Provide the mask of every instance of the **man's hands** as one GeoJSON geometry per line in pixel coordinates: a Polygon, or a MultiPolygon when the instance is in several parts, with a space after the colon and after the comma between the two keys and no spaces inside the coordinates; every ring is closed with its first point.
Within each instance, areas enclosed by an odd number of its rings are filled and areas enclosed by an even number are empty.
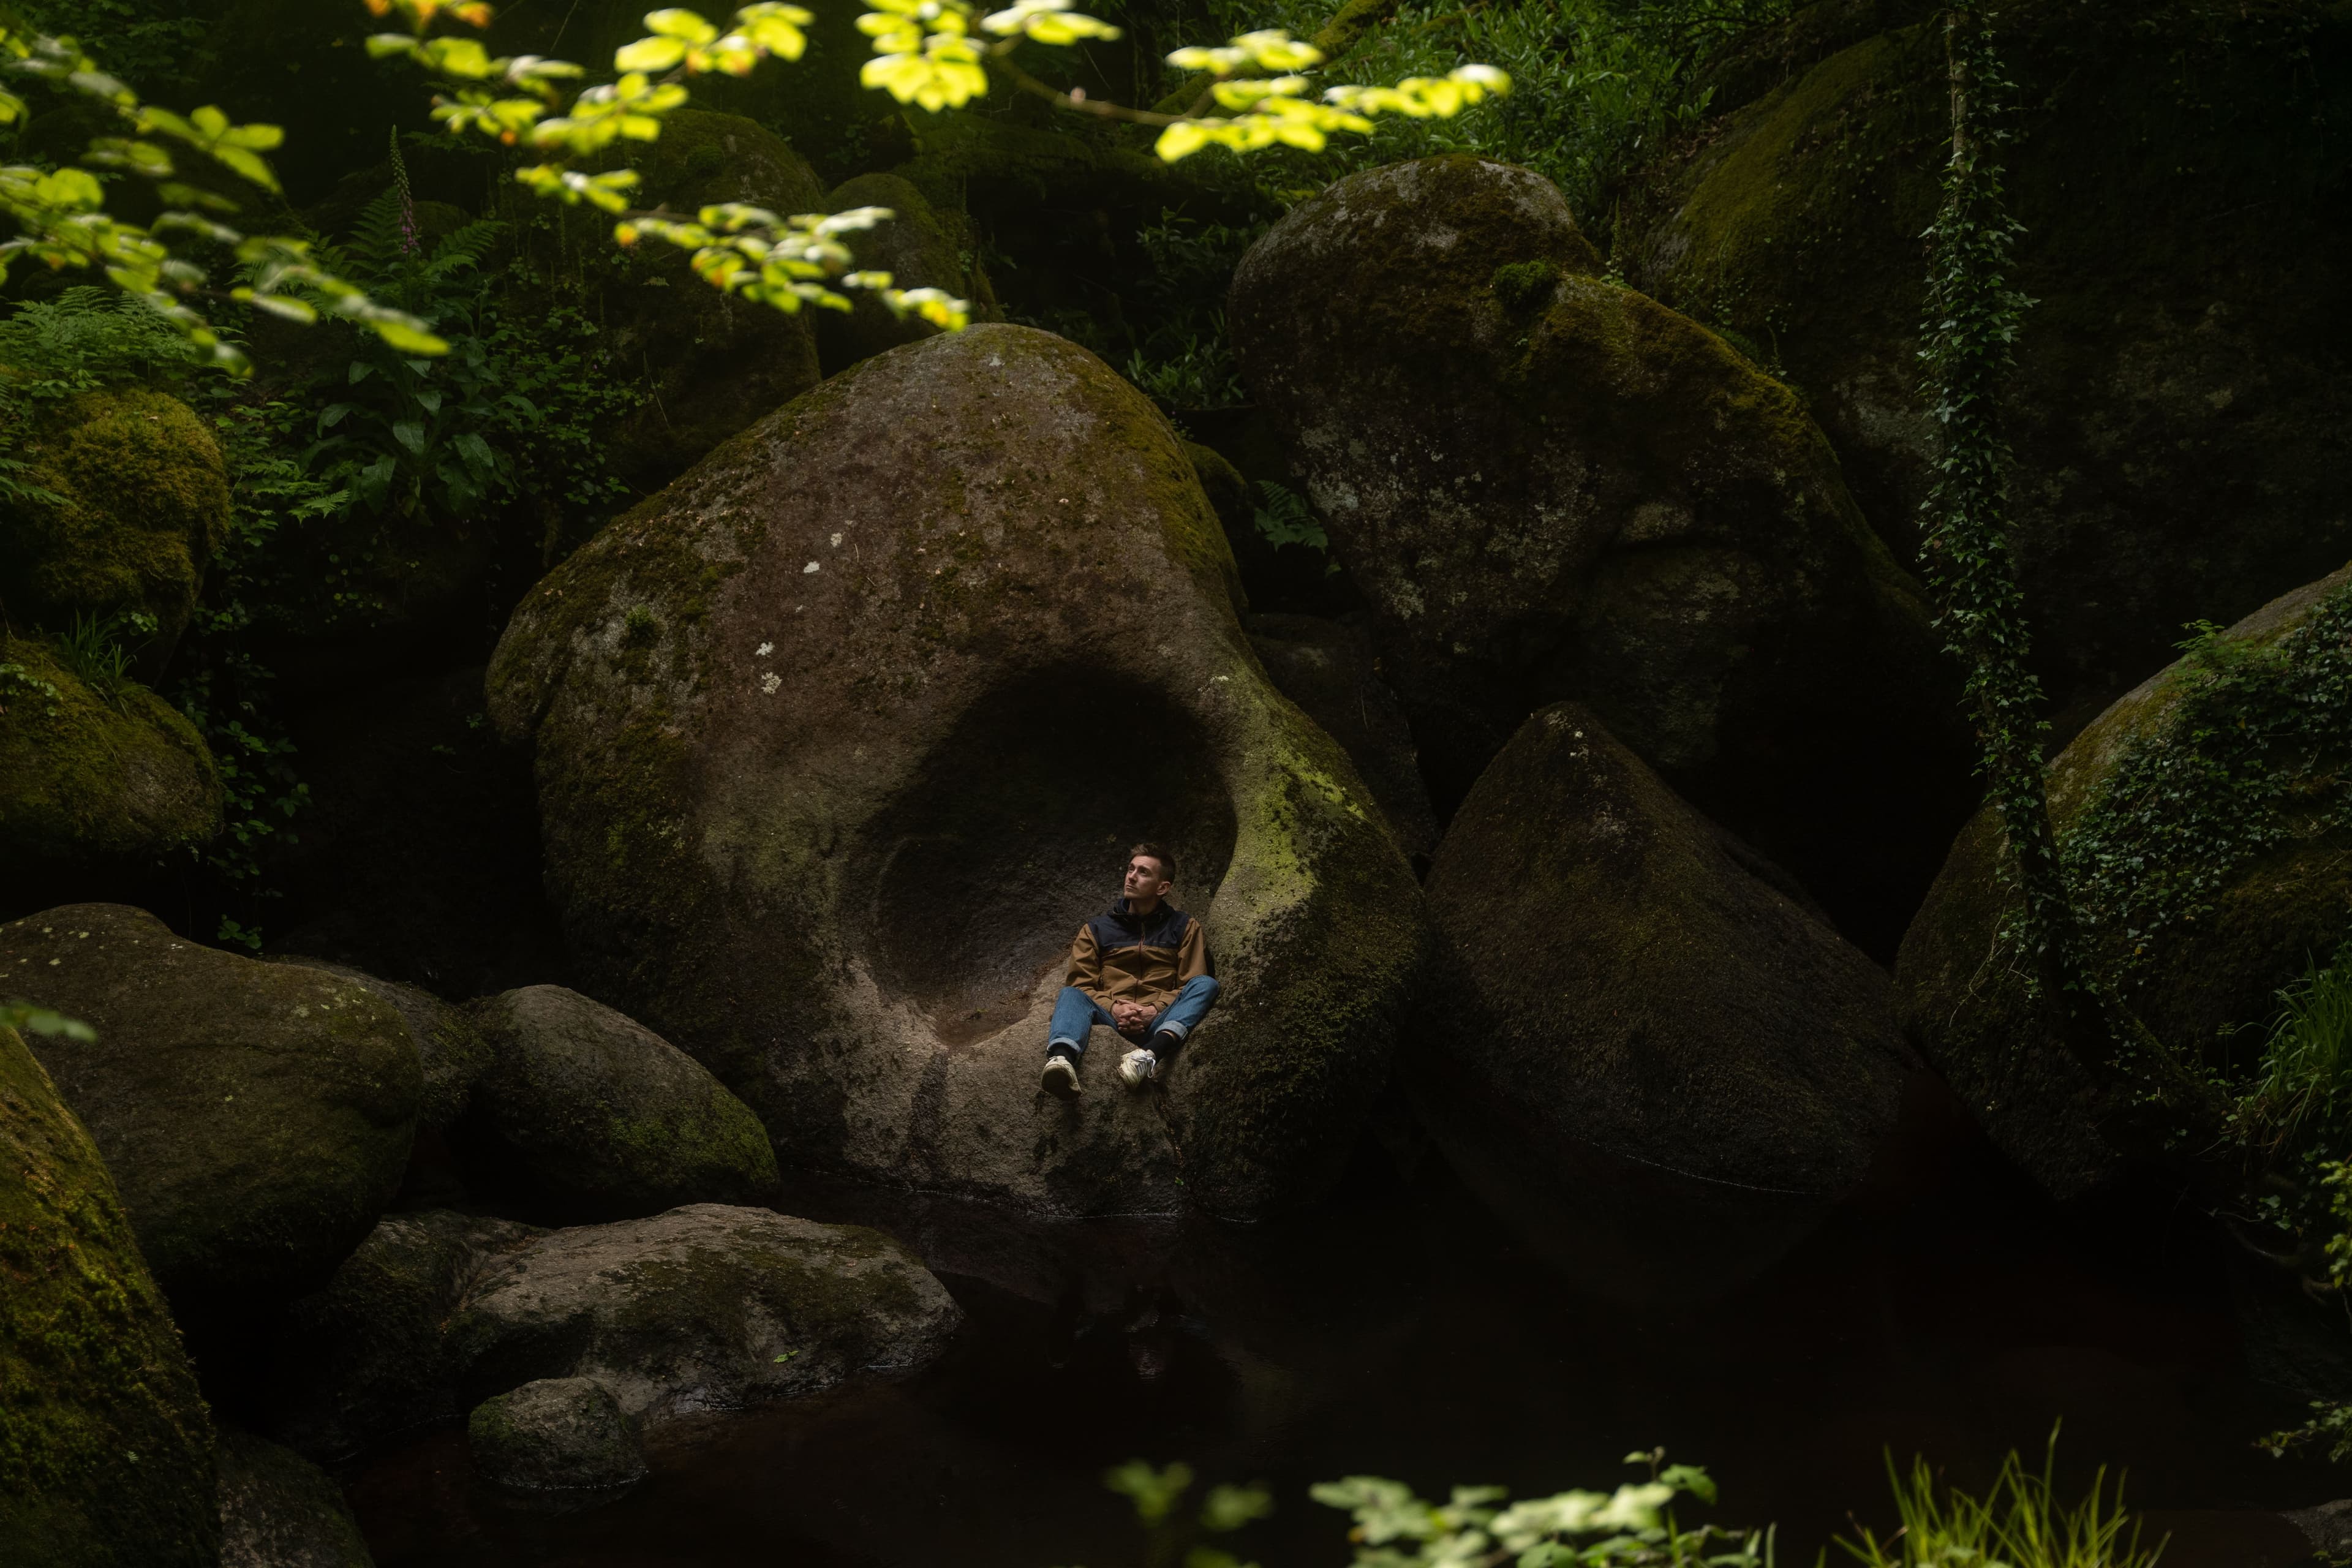
{"type": "Polygon", "coordinates": [[[1142,1004],[1129,1000],[1120,999],[1112,1001],[1109,1007],[1115,1027],[1124,1037],[1139,1041],[1144,1037],[1157,1011],[1142,1004]]]}

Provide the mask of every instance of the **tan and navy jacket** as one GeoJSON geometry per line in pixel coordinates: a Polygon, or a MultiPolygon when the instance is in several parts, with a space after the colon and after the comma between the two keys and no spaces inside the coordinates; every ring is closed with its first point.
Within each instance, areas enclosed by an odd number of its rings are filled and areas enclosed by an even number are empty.
{"type": "Polygon", "coordinates": [[[1163,900],[1147,917],[1131,914],[1124,896],[1080,928],[1074,941],[1066,984],[1086,993],[1107,1009],[1114,1000],[1138,1001],[1156,1010],[1166,1006],[1188,980],[1209,973],[1204,929],[1197,920],[1163,900]]]}

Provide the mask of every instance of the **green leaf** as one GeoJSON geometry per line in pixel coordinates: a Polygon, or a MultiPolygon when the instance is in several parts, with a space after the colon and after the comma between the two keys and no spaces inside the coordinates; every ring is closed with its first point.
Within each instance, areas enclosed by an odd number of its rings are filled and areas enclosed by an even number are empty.
{"type": "Polygon", "coordinates": [[[0,1002],[0,1026],[32,1034],[85,1043],[95,1041],[98,1037],[95,1030],[81,1021],[36,1005],[20,1001],[0,1002]]]}
{"type": "Polygon", "coordinates": [[[1141,1459],[1135,1459],[1105,1473],[1104,1483],[1108,1489],[1131,1498],[1139,1521],[1148,1527],[1156,1525],[1166,1518],[1194,1479],[1190,1466],[1178,1461],[1159,1471],[1141,1459]]]}
{"type": "Polygon", "coordinates": [[[425,426],[421,421],[403,420],[394,422],[392,426],[392,434],[401,446],[415,456],[423,457],[426,447],[425,426]]]}

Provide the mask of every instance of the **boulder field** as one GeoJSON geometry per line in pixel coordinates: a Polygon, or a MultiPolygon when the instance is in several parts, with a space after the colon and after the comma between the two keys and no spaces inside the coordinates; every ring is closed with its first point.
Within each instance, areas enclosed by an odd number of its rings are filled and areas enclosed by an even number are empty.
{"type": "Polygon", "coordinates": [[[880,353],[776,413],[600,535],[524,598],[488,674],[492,720],[534,752],[551,889],[576,958],[600,994],[702,1062],[762,1120],[783,1163],[980,1194],[1045,1215],[1171,1211],[1186,1202],[1242,1215],[1310,1204],[1334,1183],[1384,1077],[1399,1007],[1425,946],[1414,881],[1376,803],[1344,752],[1267,682],[1237,616],[1233,556],[1168,421],[1097,358],[1033,329],[987,324],[880,353]],[[1204,920],[1227,996],[1150,1097],[1123,1092],[1100,1050],[1072,1102],[1037,1090],[1046,1022],[1074,930],[1114,897],[1126,845],[1145,833],[1175,847],[1179,901],[1204,920]]]}

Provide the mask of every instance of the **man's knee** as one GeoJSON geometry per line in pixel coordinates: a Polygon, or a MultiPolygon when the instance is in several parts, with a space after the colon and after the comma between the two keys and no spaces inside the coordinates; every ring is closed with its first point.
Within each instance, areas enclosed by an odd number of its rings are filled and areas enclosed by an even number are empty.
{"type": "Polygon", "coordinates": [[[1186,983],[1184,989],[1206,1003],[1213,1003],[1221,989],[1218,981],[1213,976],[1200,975],[1186,983]]]}

